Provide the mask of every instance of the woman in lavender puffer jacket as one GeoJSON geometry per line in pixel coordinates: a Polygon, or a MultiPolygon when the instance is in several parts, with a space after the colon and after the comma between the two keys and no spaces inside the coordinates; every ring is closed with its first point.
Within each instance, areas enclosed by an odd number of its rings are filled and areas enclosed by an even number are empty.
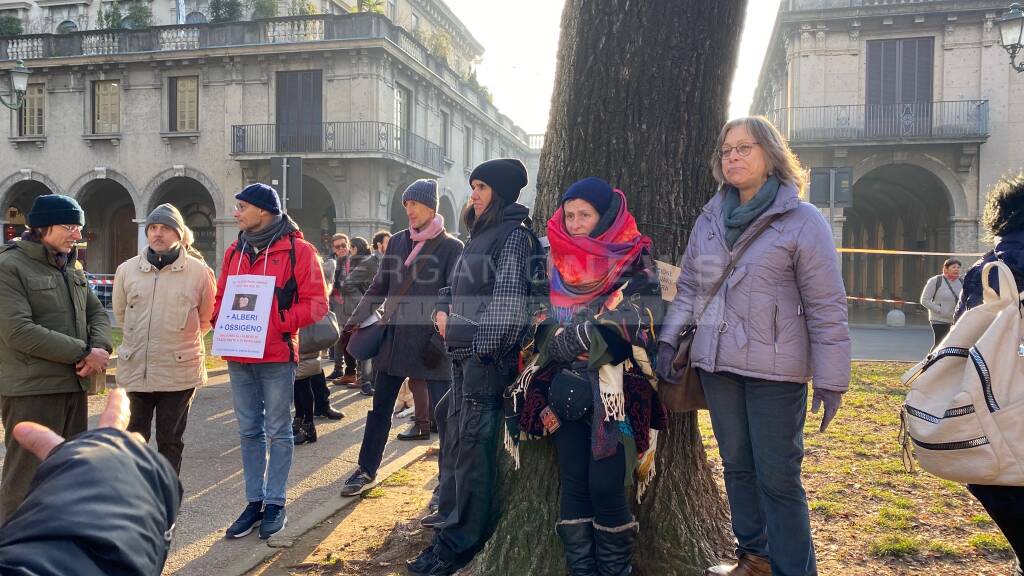
{"type": "Polygon", "coordinates": [[[666,377],[681,332],[710,298],[710,305],[699,323],[690,351],[690,363],[698,369],[723,463],[726,488],[737,542],[738,564],[709,567],[705,575],[752,576],[811,576],[817,573],[805,493],[800,478],[808,382],[813,379],[814,412],[824,403],[823,431],[837,411],[850,379],[851,348],[848,330],[846,297],[830,227],[818,210],[798,197],[806,179],[798,161],[774,126],[763,117],[733,119],[722,128],[713,157],[713,172],[721,188],[703,209],[692,230],[681,264],[677,295],[668,312],[659,338],[658,369],[666,377]],[[710,294],[734,254],[765,224],[765,230],[752,241],[717,294],[710,294]]]}

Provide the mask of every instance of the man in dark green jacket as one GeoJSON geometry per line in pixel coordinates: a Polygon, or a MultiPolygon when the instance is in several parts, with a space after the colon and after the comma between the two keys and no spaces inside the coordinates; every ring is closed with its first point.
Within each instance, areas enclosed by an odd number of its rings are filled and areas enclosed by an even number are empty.
{"type": "Polygon", "coordinates": [[[0,409],[5,432],[6,453],[0,485],[0,519],[5,522],[20,505],[39,464],[39,460],[13,440],[12,430],[19,422],[34,421],[50,428],[63,437],[71,437],[87,429],[87,403],[85,391],[91,376],[105,369],[112,347],[110,321],[100,302],[90,289],[84,272],[78,264],[75,244],[81,240],[85,214],[74,199],[60,195],[44,195],[36,199],[28,216],[29,230],[19,239],[0,249],[0,409]]]}

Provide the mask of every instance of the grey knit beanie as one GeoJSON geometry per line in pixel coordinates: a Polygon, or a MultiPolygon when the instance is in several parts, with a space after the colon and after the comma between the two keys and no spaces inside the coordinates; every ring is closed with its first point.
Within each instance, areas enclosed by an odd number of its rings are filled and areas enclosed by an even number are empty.
{"type": "Polygon", "coordinates": [[[148,216],[145,223],[145,227],[148,231],[149,226],[156,224],[163,224],[175,230],[180,240],[184,240],[186,235],[184,231],[186,227],[183,217],[176,207],[169,203],[165,203],[156,207],[148,216]]]}
{"type": "Polygon", "coordinates": [[[437,181],[430,179],[419,179],[410,184],[404,192],[402,196],[403,205],[407,201],[415,201],[425,205],[437,212],[439,205],[439,201],[437,189],[437,181]]]}

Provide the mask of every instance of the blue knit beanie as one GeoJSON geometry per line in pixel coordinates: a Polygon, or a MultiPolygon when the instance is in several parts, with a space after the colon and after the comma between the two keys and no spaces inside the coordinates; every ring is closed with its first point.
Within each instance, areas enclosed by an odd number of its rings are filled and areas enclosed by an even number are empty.
{"type": "Polygon", "coordinates": [[[34,201],[28,216],[28,223],[30,227],[43,227],[64,224],[84,226],[85,222],[84,212],[76,200],[68,196],[53,194],[38,196],[34,201]]]}
{"type": "Polygon", "coordinates": [[[574,183],[567,189],[562,198],[561,204],[573,199],[580,199],[585,201],[592,205],[598,213],[603,215],[609,207],[614,193],[612,187],[605,181],[596,177],[588,177],[574,183]]]}
{"type": "Polygon", "coordinates": [[[262,183],[254,183],[244,188],[235,198],[267,211],[274,215],[278,215],[282,213],[282,208],[279,196],[276,190],[270,186],[262,183]]]}
{"type": "Polygon", "coordinates": [[[418,179],[407,187],[402,196],[403,206],[406,201],[415,201],[425,205],[437,212],[439,205],[439,200],[437,190],[437,181],[430,179],[418,179]]]}

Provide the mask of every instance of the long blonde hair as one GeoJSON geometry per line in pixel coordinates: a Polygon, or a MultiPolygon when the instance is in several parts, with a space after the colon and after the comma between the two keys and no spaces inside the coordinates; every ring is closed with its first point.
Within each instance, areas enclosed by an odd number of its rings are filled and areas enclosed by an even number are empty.
{"type": "Polygon", "coordinates": [[[802,193],[807,185],[807,174],[785,139],[774,125],[764,115],[732,119],[721,128],[712,156],[712,169],[715,180],[721,184],[727,183],[722,168],[720,151],[730,130],[739,126],[744,126],[764,151],[768,166],[769,174],[773,174],[783,183],[793,185],[802,193]]]}

